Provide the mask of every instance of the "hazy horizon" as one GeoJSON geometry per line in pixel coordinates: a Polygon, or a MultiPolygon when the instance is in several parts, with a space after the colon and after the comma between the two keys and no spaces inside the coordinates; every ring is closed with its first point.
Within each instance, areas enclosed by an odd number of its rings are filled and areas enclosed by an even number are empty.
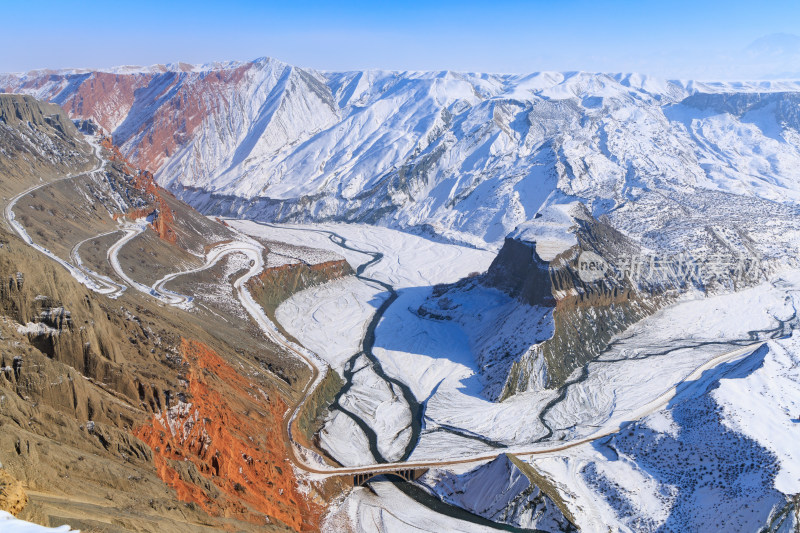
{"type": "Polygon", "coordinates": [[[183,0],[164,6],[148,1],[131,4],[121,3],[88,10],[78,2],[17,3],[6,7],[7,20],[14,21],[0,36],[0,45],[15,52],[0,57],[0,72],[25,72],[38,69],[95,69],[126,65],[143,66],[182,62],[196,64],[233,60],[245,62],[265,55],[296,66],[332,71],[372,69],[426,71],[454,71],[520,74],[543,71],[633,72],[670,79],[727,80],[800,78],[800,37],[792,32],[800,26],[800,4],[784,1],[774,2],[769,9],[746,2],[673,2],[669,5],[645,5],[616,1],[603,4],[574,0],[559,3],[498,0],[490,5],[474,2],[442,2],[434,6],[412,1],[401,5],[377,6],[360,2],[336,3],[304,2],[290,6],[268,2],[233,1],[221,6],[211,2],[187,2],[183,0]]]}

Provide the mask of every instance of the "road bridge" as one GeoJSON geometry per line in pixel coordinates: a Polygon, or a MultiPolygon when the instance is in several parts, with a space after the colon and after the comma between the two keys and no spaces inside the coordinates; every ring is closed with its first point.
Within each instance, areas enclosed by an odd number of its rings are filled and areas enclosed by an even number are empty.
{"type": "Polygon", "coordinates": [[[412,481],[416,480],[429,470],[426,468],[410,468],[406,469],[382,470],[360,472],[353,475],[353,486],[363,486],[372,479],[381,476],[392,476],[407,481],[412,481]]]}

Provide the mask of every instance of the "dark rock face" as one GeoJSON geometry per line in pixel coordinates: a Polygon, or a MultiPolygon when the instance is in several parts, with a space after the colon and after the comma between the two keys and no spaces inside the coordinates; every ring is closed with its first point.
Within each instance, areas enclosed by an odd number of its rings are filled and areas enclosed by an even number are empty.
{"type": "Polygon", "coordinates": [[[82,133],[88,135],[94,135],[98,134],[101,130],[99,126],[93,121],[89,119],[78,119],[73,121],[77,129],[82,133]]]}
{"type": "Polygon", "coordinates": [[[535,252],[535,244],[508,239],[486,276],[484,281],[514,296],[524,305],[554,305],[554,333],[552,337],[524,354],[511,368],[501,399],[506,398],[541,384],[549,388],[562,386],[573,371],[590,361],[605,349],[613,336],[656,310],[665,302],[662,287],[644,286],[626,277],[619,278],[610,271],[595,281],[586,282],[581,278],[579,260],[582,251],[589,251],[606,260],[612,265],[622,257],[639,255],[639,246],[605,223],[592,218],[587,213],[576,220],[578,245],[567,250],[548,263],[538,258],[535,252]],[[545,376],[539,375],[543,367],[545,376]]]}
{"type": "Polygon", "coordinates": [[[75,126],[63,110],[58,105],[41,102],[30,96],[13,94],[2,94],[0,98],[0,120],[13,128],[23,124],[33,124],[39,126],[48,126],[66,136],[72,136],[78,134],[75,126]]]}
{"type": "Polygon", "coordinates": [[[503,246],[484,277],[483,282],[487,285],[498,289],[508,294],[516,297],[522,302],[528,305],[554,306],[555,301],[552,295],[549,264],[538,257],[535,252],[535,245],[510,238],[506,238],[503,246]]]}

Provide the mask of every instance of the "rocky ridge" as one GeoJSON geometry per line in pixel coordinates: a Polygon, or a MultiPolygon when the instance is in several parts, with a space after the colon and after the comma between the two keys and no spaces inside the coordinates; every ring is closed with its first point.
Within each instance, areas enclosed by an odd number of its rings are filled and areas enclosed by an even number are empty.
{"type": "MultiPolygon", "coordinates": [[[[288,463],[280,429],[286,404],[294,392],[286,381],[263,367],[265,360],[281,375],[295,377],[298,369],[288,364],[244,322],[239,329],[206,327],[210,313],[202,309],[192,313],[169,309],[130,289],[114,301],[89,291],[58,264],[43,259],[38,252],[7,231],[0,229],[0,446],[3,471],[18,481],[28,494],[29,503],[20,509],[21,496],[13,506],[21,518],[47,525],[69,524],[88,531],[207,531],[222,529],[249,531],[314,529],[318,510],[312,486],[303,494],[297,493],[299,483],[288,463]],[[204,459],[193,438],[164,441],[159,431],[145,432],[183,404],[201,406],[203,397],[223,394],[210,410],[203,410],[204,444],[227,450],[236,442],[246,456],[260,460],[257,475],[237,480],[242,488],[256,483],[262,491],[243,491],[208,470],[201,474],[204,459]],[[250,432],[264,437],[255,442],[225,433],[228,419],[259,425],[250,432]],[[211,374],[225,369],[228,381],[241,383],[241,388],[222,387],[211,374]],[[211,507],[200,495],[206,491],[215,499],[211,507]],[[178,451],[191,461],[171,462],[178,451]]],[[[101,176],[58,181],[37,190],[37,196],[16,209],[19,219],[30,210],[26,227],[37,242],[67,256],[73,244],[112,221],[111,213],[125,213],[124,207],[153,200],[148,191],[135,188],[135,175],[124,170],[124,161],[113,161],[101,176]],[[71,200],[63,208],[76,210],[73,218],[60,218],[61,239],[53,229],[54,203],[61,195],[71,200]]],[[[228,231],[166,195],[174,216],[172,228],[177,239],[161,239],[154,229],[147,229],[161,244],[159,259],[174,271],[177,257],[210,244],[228,231]]],[[[38,181],[37,167],[57,178],[71,159],[42,157],[7,178],[21,189],[38,181]]],[[[85,155],[92,152],[73,131],[68,144],[45,121],[18,123],[18,128],[36,130],[31,136],[15,136],[24,142],[46,135],[55,146],[79,146],[85,155]]],[[[248,462],[238,452],[229,456],[232,475],[248,462]]],[[[88,245],[83,255],[88,263],[92,257],[88,245]]],[[[42,105],[42,117],[52,107],[42,105]]],[[[26,106],[39,105],[26,97],[26,106]]],[[[12,143],[2,148],[16,151],[12,143]]],[[[77,175],[84,168],[70,169],[77,175]]]]}
{"type": "Polygon", "coordinates": [[[156,176],[157,181],[205,212],[272,221],[343,221],[375,223],[433,233],[464,242],[498,245],[514,227],[531,219],[553,193],[567,195],[588,205],[593,215],[613,213],[654,190],[682,204],[689,191],[719,191],[763,198],[784,204],[800,200],[796,170],[800,157],[796,101],[800,88],[792,82],[708,83],[662,80],[631,74],[611,74],[542,72],[525,75],[489,75],[468,73],[367,71],[332,73],[299,68],[265,57],[255,61],[194,66],[180,65],[86,71],[66,71],[0,75],[0,91],[28,93],[61,105],[74,118],[91,118],[110,134],[127,157],[156,176]]]}

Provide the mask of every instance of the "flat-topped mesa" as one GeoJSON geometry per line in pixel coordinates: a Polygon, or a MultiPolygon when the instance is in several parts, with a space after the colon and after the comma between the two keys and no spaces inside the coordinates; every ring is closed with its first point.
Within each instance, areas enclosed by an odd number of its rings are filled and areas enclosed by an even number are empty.
{"type": "Polygon", "coordinates": [[[593,218],[582,204],[571,204],[566,206],[551,206],[539,217],[515,231],[506,243],[486,276],[486,283],[513,295],[523,304],[533,306],[553,306],[553,335],[547,340],[530,348],[511,366],[500,400],[522,391],[558,387],[565,383],[572,372],[594,358],[605,349],[613,336],[658,309],[664,300],[664,288],[674,286],[671,282],[654,284],[644,283],[619,270],[624,258],[642,256],[638,245],[605,223],[593,218]],[[513,293],[507,290],[512,286],[518,288],[513,293]],[[529,261],[524,265],[525,249],[529,261]]]}
{"type": "Polygon", "coordinates": [[[614,228],[604,219],[595,219],[582,203],[574,202],[548,205],[532,219],[511,233],[486,273],[451,285],[437,286],[432,295],[419,309],[419,315],[440,320],[452,320],[461,323],[475,353],[477,365],[484,382],[484,396],[500,401],[519,392],[559,387],[567,381],[572,373],[602,353],[615,335],[690,290],[709,291],[721,287],[727,291],[756,281],[758,272],[733,284],[729,278],[701,279],[693,268],[701,264],[684,255],[658,257],[614,228]],[[497,298],[479,293],[495,288],[510,298],[499,304],[474,305],[476,301],[497,302],[497,298]]]}
{"type": "Polygon", "coordinates": [[[438,286],[418,310],[421,316],[460,323],[473,349],[484,386],[483,395],[492,400],[504,399],[520,391],[557,387],[564,383],[572,371],[593,358],[606,346],[612,335],[655,309],[648,298],[637,296],[643,287],[624,276],[620,278],[613,269],[608,272],[593,272],[593,277],[581,276],[581,262],[594,257],[593,265],[598,268],[619,262],[616,258],[639,255],[641,250],[635,243],[605,223],[594,219],[581,203],[552,204],[510,234],[486,273],[450,285],[438,286]],[[496,289],[505,294],[505,298],[490,294],[496,289]]]}
{"type": "Polygon", "coordinates": [[[534,219],[518,227],[506,238],[503,246],[484,277],[484,284],[497,288],[529,305],[554,305],[554,292],[551,287],[551,262],[578,244],[575,232],[577,227],[576,219],[590,217],[581,204],[554,205],[536,215],[534,219]]]}
{"type": "Polygon", "coordinates": [[[618,268],[628,257],[640,257],[643,253],[638,245],[608,225],[593,218],[582,204],[576,202],[570,204],[552,205],[510,234],[483,279],[485,285],[496,288],[528,305],[557,307],[559,302],[572,301],[593,302],[625,300],[631,291],[647,288],[624,276],[618,277],[618,268]],[[583,273],[582,269],[597,269],[596,274],[592,272],[583,273]]]}
{"type": "Polygon", "coordinates": [[[597,355],[615,333],[646,314],[646,306],[631,302],[631,295],[636,289],[626,280],[597,274],[597,279],[582,280],[580,261],[584,250],[597,259],[597,267],[604,264],[602,258],[621,255],[624,251],[631,255],[640,253],[638,247],[627,238],[592,217],[582,204],[576,203],[552,205],[538,213],[534,219],[520,226],[508,236],[498,255],[481,281],[483,285],[501,290],[524,306],[554,308],[549,319],[553,324],[550,337],[523,348],[509,368],[498,399],[504,399],[520,391],[557,387],[564,383],[571,372],[597,355]]]}
{"type": "MultiPolygon", "coordinates": [[[[755,283],[763,276],[759,269],[722,272],[709,277],[703,271],[712,272],[715,266],[686,254],[660,256],[647,251],[604,221],[593,218],[583,204],[551,205],[541,215],[517,229],[507,240],[482,282],[501,290],[528,306],[553,306],[553,336],[523,353],[511,367],[500,400],[522,391],[558,387],[564,384],[572,372],[589,362],[605,350],[614,336],[636,322],[646,317],[687,291],[732,290],[755,283]]],[[[729,261],[732,265],[743,258],[731,254],[729,261]]]]}

